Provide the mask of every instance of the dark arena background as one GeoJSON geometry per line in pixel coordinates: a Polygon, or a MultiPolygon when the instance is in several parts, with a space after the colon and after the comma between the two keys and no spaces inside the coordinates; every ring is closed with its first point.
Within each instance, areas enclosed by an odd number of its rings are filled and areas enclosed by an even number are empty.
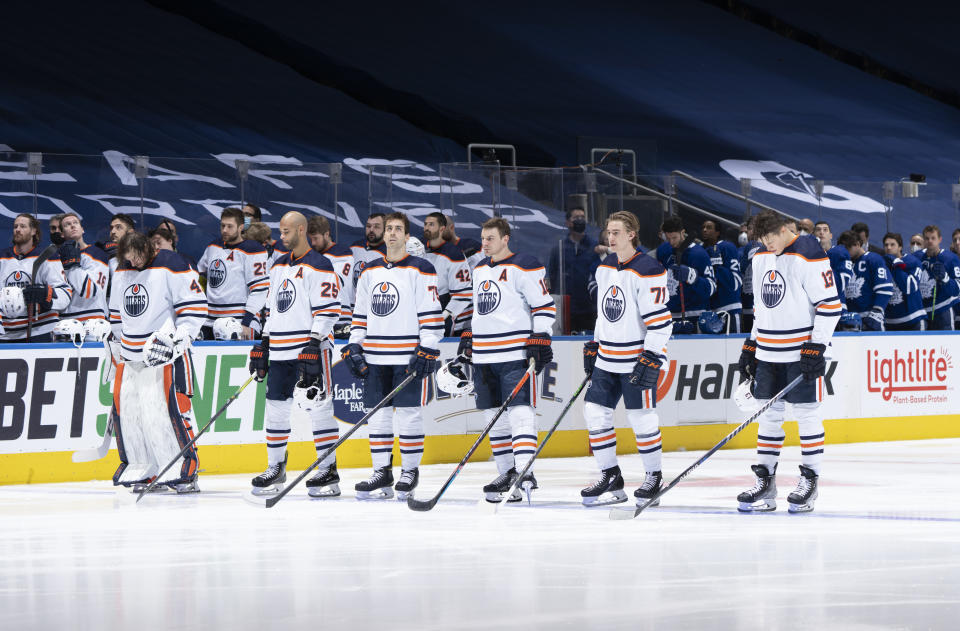
{"type": "MultiPolygon", "coordinates": [[[[3,5],[0,65],[0,316],[0,626],[4,629],[759,629],[953,629],[960,614],[960,502],[954,485],[960,468],[960,178],[960,7],[944,3],[699,0],[624,3],[502,2],[362,3],[133,0],[54,2],[3,5]],[[196,437],[194,488],[128,486],[113,484],[121,459],[113,416],[121,413],[109,342],[129,344],[105,302],[84,317],[56,302],[56,285],[76,296],[97,293],[65,272],[71,251],[58,248],[34,269],[56,226],[76,215],[85,243],[105,252],[96,291],[136,300],[136,317],[164,292],[149,284],[117,287],[114,217],[128,217],[134,231],[169,240],[171,274],[194,274],[197,296],[233,279],[209,253],[227,208],[255,209],[270,235],[244,239],[282,261],[284,214],[323,217],[346,265],[333,350],[324,366],[336,427],[340,495],[319,497],[298,480],[328,445],[294,397],[290,402],[285,491],[274,503],[250,492],[276,433],[270,382],[247,381],[255,333],[174,344],[171,377],[156,410],[174,420],[180,448],[196,437]],[[502,335],[473,335],[475,358],[510,335],[530,354],[538,308],[557,309],[549,337],[552,356],[530,383],[537,436],[504,438],[519,471],[533,446],[537,488],[518,492],[519,502],[487,502],[503,449],[475,395],[459,393],[430,370],[421,390],[422,436],[404,436],[398,411],[393,473],[419,444],[423,454],[412,503],[439,500],[419,512],[394,499],[361,499],[381,438],[367,428],[372,409],[343,351],[365,323],[354,310],[359,276],[381,256],[369,243],[369,222],[401,211],[436,266],[456,265],[471,307],[447,320],[438,363],[460,365],[462,329],[510,302],[505,289],[470,285],[487,252],[479,249],[484,222],[501,216],[510,227],[509,246],[538,279],[502,335]],[[782,438],[762,433],[763,400],[743,402],[743,347],[800,343],[820,333],[784,325],[793,314],[777,313],[774,331],[752,326],[755,300],[773,310],[795,290],[778,270],[754,279],[752,260],[768,243],[753,228],[772,213],[812,249],[799,258],[830,265],[821,279],[844,305],[813,390],[822,434],[804,435],[810,404],[786,398],[782,438]],[[629,267],[606,235],[608,217],[623,210],[636,219],[639,256],[670,279],[654,301],[673,321],[655,385],[642,391],[658,422],[651,435],[635,430],[636,412],[614,398],[611,429],[592,426],[584,399],[600,387],[583,373],[585,343],[598,340],[599,355],[636,357],[655,320],[636,316],[616,285],[605,290],[602,271],[629,267]],[[743,491],[760,481],[751,466],[780,456],[778,510],[744,510],[743,491]],[[590,505],[581,492],[597,480],[613,450],[625,482],[626,503],[590,505]],[[814,511],[799,510],[787,498],[812,461],[822,462],[814,511]],[[633,496],[651,477],[644,459],[652,447],[662,458],[661,498],[633,496]],[[637,322],[619,325],[633,343],[602,338],[628,312],[637,322]],[[21,242],[14,223],[36,226],[37,243],[21,242]],[[82,324],[112,316],[113,338],[82,324]],[[442,237],[424,235],[439,213],[448,226],[442,237]],[[16,302],[42,290],[32,316],[16,302]]],[[[284,312],[299,295],[269,287],[267,302],[284,312]]],[[[404,287],[373,295],[395,309],[404,287]]],[[[455,305],[457,290],[441,281],[441,305],[455,305]]],[[[471,385],[482,381],[477,362],[462,366],[471,385]]],[[[177,303],[177,325],[191,305],[177,303]]]]}

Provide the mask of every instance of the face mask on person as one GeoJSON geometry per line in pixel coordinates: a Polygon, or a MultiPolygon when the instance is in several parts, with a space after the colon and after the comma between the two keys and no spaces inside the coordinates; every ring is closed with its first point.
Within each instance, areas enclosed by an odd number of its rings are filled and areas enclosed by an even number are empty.
{"type": "Polygon", "coordinates": [[[65,240],[61,232],[50,232],[50,240],[54,245],[59,246],[63,244],[65,240]]]}
{"type": "Polygon", "coordinates": [[[738,243],[740,246],[744,246],[748,244],[748,236],[746,232],[740,232],[738,238],[738,243]]]}
{"type": "Polygon", "coordinates": [[[923,246],[920,244],[912,244],[911,247],[911,252],[916,252],[922,250],[923,250],[923,246]]]}
{"type": "Polygon", "coordinates": [[[809,235],[810,233],[803,229],[800,229],[799,234],[801,236],[809,235]]]}
{"type": "Polygon", "coordinates": [[[586,227],[586,223],[585,219],[581,218],[574,218],[571,223],[571,231],[577,233],[581,233],[585,232],[586,227]]]}

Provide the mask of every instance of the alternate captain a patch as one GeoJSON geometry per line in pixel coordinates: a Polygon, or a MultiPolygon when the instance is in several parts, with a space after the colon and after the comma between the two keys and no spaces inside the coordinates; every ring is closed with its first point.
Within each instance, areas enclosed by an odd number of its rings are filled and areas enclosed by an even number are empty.
{"type": "Polygon", "coordinates": [[[481,315],[486,315],[495,311],[499,304],[501,299],[501,292],[497,283],[491,280],[484,280],[479,286],[476,295],[476,302],[475,309],[481,315]]]}

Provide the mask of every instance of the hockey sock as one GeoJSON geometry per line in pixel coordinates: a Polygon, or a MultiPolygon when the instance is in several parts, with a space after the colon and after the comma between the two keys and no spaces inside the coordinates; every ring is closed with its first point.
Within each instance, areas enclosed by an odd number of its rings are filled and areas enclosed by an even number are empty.
{"type": "Polygon", "coordinates": [[[373,467],[375,470],[391,465],[394,439],[393,428],[393,408],[382,408],[369,419],[369,442],[373,467]]]}
{"type": "Polygon", "coordinates": [[[819,403],[806,403],[802,404],[794,404],[793,409],[797,417],[801,447],[801,461],[803,465],[811,469],[819,476],[823,455],[825,436],[822,417],[819,408],[819,403]]]}
{"type": "MultiPolygon", "coordinates": [[[[310,411],[312,429],[315,448],[318,456],[339,439],[339,431],[332,413],[332,405],[326,405],[310,411]]],[[[336,454],[334,450],[325,457],[319,466],[319,470],[332,465],[336,463],[336,454]]]]}
{"type": "Polygon", "coordinates": [[[512,431],[512,447],[515,463],[515,467],[519,470],[524,467],[533,456],[537,448],[538,439],[535,415],[533,406],[520,405],[507,408],[512,431]]]}
{"type": "Polygon", "coordinates": [[[292,406],[292,399],[282,400],[276,400],[266,399],[266,405],[265,424],[268,461],[268,466],[283,463],[286,452],[287,444],[291,430],[290,417],[292,406]]]}
{"type": "Polygon", "coordinates": [[[420,407],[398,407],[395,411],[395,415],[399,437],[399,445],[401,457],[401,468],[408,471],[418,467],[422,458],[424,447],[424,428],[420,407]]]}
{"type": "MultiPolygon", "coordinates": [[[[498,420],[491,430],[489,436],[490,445],[494,458],[499,473],[505,473],[515,466],[509,418],[505,412],[498,420]]],[[[496,409],[486,409],[484,413],[484,422],[488,425],[496,413],[496,409]]]]}
{"type": "Polygon", "coordinates": [[[613,409],[588,402],[584,406],[584,417],[589,433],[590,446],[600,469],[605,470],[617,465],[616,448],[616,434],[613,425],[613,409]]]}
{"type": "MultiPolygon", "coordinates": [[[[782,427],[785,406],[782,401],[778,401],[761,416],[758,423],[757,460],[758,464],[766,466],[767,470],[773,474],[777,465],[785,437],[782,427]]],[[[763,404],[764,400],[757,403],[763,404]]]]}
{"type": "Polygon", "coordinates": [[[662,444],[658,414],[652,410],[627,410],[627,416],[636,437],[637,448],[646,472],[661,471],[662,444]]]}

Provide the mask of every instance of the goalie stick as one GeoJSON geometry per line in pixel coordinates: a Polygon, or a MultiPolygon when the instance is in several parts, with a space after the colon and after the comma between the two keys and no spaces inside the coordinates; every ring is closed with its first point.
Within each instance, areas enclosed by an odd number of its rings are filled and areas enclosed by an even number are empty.
{"type": "MultiPolygon", "coordinates": [[[[31,282],[36,283],[39,270],[42,264],[46,262],[58,249],[56,245],[52,244],[44,249],[37,257],[33,263],[32,270],[32,275],[31,282]]],[[[27,306],[27,341],[31,340],[32,321],[35,308],[34,303],[27,306]]]]}
{"type": "Polygon", "coordinates": [[[434,497],[425,501],[416,500],[411,494],[407,499],[407,504],[410,509],[422,512],[428,511],[433,508],[479,446],[482,441],[492,429],[494,425],[510,403],[520,391],[529,379],[535,366],[535,359],[531,357],[528,362],[528,367],[524,374],[499,409],[493,418],[483,430],[447,480],[434,497]]]}
{"type": "Polygon", "coordinates": [[[731,432],[695,462],[671,481],[669,485],[663,487],[643,504],[634,509],[628,508],[612,508],[608,517],[613,520],[623,520],[635,518],[647,508],[675,486],[684,478],[749,425],[774,404],[799,384],[803,378],[801,374],[791,381],[785,388],[775,395],[763,405],[749,418],[731,432]]]}
{"type": "Polygon", "coordinates": [[[238,389],[210,419],[206,425],[184,446],[176,457],[168,463],[138,495],[136,502],[139,502],[142,497],[153,489],[162,475],[174,465],[183,455],[213,424],[216,419],[223,414],[229,405],[236,400],[243,391],[254,379],[255,374],[251,374],[248,378],[238,389]]]}
{"type": "Polygon", "coordinates": [[[96,448],[87,449],[75,451],[72,455],[72,461],[75,463],[87,462],[102,459],[107,455],[113,434],[114,415],[111,413],[108,418],[101,444],[96,448]]]}
{"type": "MultiPolygon", "coordinates": [[[[536,451],[524,467],[519,473],[515,481],[504,495],[500,501],[492,503],[494,513],[496,513],[501,505],[506,501],[520,484],[524,476],[531,468],[534,462],[557,429],[559,425],[590,379],[590,375],[587,375],[573,394],[557,419],[544,438],[540,443],[536,451]]],[[[491,506],[490,502],[484,499],[480,502],[486,507],[491,506]]],[[[530,504],[530,497],[528,492],[528,504],[530,504]]]]}

